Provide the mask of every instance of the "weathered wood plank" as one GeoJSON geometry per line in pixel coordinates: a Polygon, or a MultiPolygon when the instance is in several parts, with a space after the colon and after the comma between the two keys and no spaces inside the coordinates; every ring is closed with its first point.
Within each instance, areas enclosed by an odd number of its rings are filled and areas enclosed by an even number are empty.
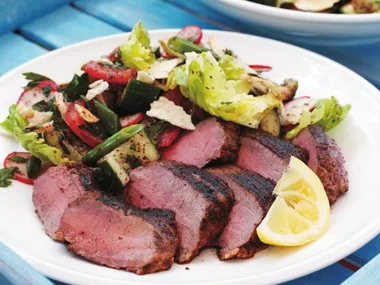
{"type": "Polygon", "coordinates": [[[352,276],[344,282],[343,281],[342,285],[355,285],[359,284],[372,285],[376,285],[380,284],[380,254],[379,254],[362,268],[358,271],[352,276]]]}
{"type": "Polygon", "coordinates": [[[30,60],[47,52],[47,50],[25,39],[21,36],[13,33],[8,33],[0,36],[0,75],[5,73],[13,68],[30,60]]]}
{"type": "Polygon", "coordinates": [[[44,16],[29,24],[25,25],[20,28],[21,33],[26,37],[46,47],[54,49],[78,42],[94,38],[123,32],[121,30],[69,6],[64,6],[44,16]]]}
{"type": "Polygon", "coordinates": [[[131,30],[135,23],[142,20],[148,29],[180,28],[187,25],[198,25],[203,28],[212,29],[221,29],[221,27],[207,21],[199,18],[191,14],[168,3],[158,0],[146,0],[142,1],[128,0],[74,0],[74,5],[92,15],[126,31],[131,30]]]}

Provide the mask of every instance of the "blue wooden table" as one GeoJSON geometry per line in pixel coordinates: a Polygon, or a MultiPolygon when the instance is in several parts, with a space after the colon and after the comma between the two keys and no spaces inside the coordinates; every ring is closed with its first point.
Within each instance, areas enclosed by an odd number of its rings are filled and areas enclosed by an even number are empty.
{"type": "MultiPolygon", "coordinates": [[[[138,20],[142,20],[148,29],[179,28],[191,24],[200,26],[207,29],[229,30],[252,33],[245,25],[207,9],[205,5],[196,0],[53,0],[0,0],[0,76],[15,67],[29,60],[55,49],[74,43],[97,37],[129,31],[138,20]]],[[[342,284],[348,285],[357,284],[380,284],[380,235],[368,244],[343,260],[317,272],[287,283],[288,284],[342,284]]],[[[362,75],[380,89],[380,43],[365,46],[329,47],[303,46],[331,58],[347,66],[362,75]]],[[[30,283],[25,279],[13,279],[8,276],[0,274],[0,284],[46,284],[44,283],[30,283]]],[[[22,259],[12,259],[7,251],[6,253],[10,261],[3,265],[0,257],[0,272],[5,271],[5,267],[21,267],[22,259]]],[[[26,276],[32,268],[24,267],[26,276]]],[[[39,276],[35,276],[36,280],[41,280],[39,276]]],[[[53,281],[56,285],[63,283],[53,281]]]]}

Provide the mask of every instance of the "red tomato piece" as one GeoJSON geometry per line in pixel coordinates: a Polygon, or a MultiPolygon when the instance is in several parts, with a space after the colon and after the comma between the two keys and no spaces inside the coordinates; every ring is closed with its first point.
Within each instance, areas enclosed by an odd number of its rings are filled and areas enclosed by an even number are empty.
{"type": "Polygon", "coordinates": [[[145,116],[145,114],[141,112],[132,115],[128,115],[121,118],[120,119],[121,127],[124,128],[132,125],[137,124],[143,120],[145,116]]]}
{"type": "Polygon", "coordinates": [[[181,131],[181,128],[180,128],[176,126],[169,126],[160,136],[158,142],[157,148],[161,148],[170,146],[175,140],[177,138],[181,131]]]}
{"type": "Polygon", "coordinates": [[[203,34],[202,33],[202,29],[198,26],[185,26],[176,36],[192,42],[196,44],[198,44],[201,42],[203,34]]]}
{"type": "Polygon", "coordinates": [[[117,68],[113,68],[109,66],[105,66],[98,63],[94,61],[88,61],[82,69],[84,72],[88,73],[90,77],[104,80],[110,83],[119,84],[127,84],[130,78],[137,78],[137,73],[136,69],[117,68]]]}
{"type": "MultiPolygon", "coordinates": [[[[67,112],[66,113],[64,119],[69,127],[83,142],[92,147],[95,147],[103,141],[101,138],[94,135],[90,133],[87,129],[88,125],[86,121],[79,115],[74,105],[79,103],[70,103],[68,106],[67,112]]],[[[84,106],[84,102],[82,103],[83,105],[81,106],[84,106]]]]}
{"type": "Polygon", "coordinates": [[[183,103],[185,98],[182,95],[179,88],[176,88],[172,90],[168,90],[163,96],[170,101],[172,101],[175,105],[182,106],[183,103]]]}
{"type": "Polygon", "coordinates": [[[14,172],[14,177],[16,180],[26,184],[33,185],[34,179],[35,178],[30,178],[27,176],[26,163],[27,162],[12,161],[11,158],[15,156],[18,156],[27,160],[32,156],[30,153],[26,152],[12,152],[5,158],[4,163],[3,162],[5,168],[17,167],[19,169],[18,170],[14,172]]]}

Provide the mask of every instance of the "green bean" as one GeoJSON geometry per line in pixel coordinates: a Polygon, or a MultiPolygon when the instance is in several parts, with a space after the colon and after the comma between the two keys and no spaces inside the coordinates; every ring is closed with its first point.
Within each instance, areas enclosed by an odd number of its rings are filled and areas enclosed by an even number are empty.
{"type": "Polygon", "coordinates": [[[144,129],[144,125],[140,124],[136,124],[131,126],[124,128],[110,137],[102,143],[100,144],[83,156],[82,162],[88,165],[93,165],[102,157],[110,152],[118,146],[126,141],[134,135],[144,129]]]}

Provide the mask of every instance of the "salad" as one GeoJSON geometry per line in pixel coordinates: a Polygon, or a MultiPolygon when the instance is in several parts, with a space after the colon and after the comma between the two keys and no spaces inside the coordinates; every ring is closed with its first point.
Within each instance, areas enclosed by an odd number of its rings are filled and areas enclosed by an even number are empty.
{"type": "Polygon", "coordinates": [[[361,14],[380,13],[380,2],[377,0],[249,0],[249,1],[271,6],[294,10],[309,12],[333,13],[340,14],[361,14]]]}
{"type": "Polygon", "coordinates": [[[184,130],[193,131],[197,122],[207,117],[214,116],[249,128],[265,130],[275,136],[291,140],[304,128],[313,124],[319,124],[327,131],[338,125],[346,117],[351,105],[341,106],[334,97],[317,100],[306,96],[295,98],[298,82],[294,79],[287,79],[280,85],[261,75],[271,70],[270,66],[246,63],[233,51],[227,48],[216,38],[203,39],[201,29],[196,26],[187,26],[168,40],[162,39],[159,47],[152,47],[148,32],[140,21],[135,26],[126,42],[117,47],[108,55],[85,63],[68,84],[59,84],[46,76],[31,72],[23,74],[28,82],[17,102],[9,108],[9,115],[0,125],[4,130],[13,135],[28,153],[14,152],[5,159],[4,168],[0,170],[0,187],[7,187],[12,183],[8,180],[12,178],[29,184],[49,166],[73,162],[82,162],[91,166],[100,166],[104,171],[116,174],[121,187],[128,182],[128,170],[149,161],[158,160],[160,150],[171,145],[184,130]],[[128,150],[123,149],[126,159],[121,160],[114,151],[129,140],[128,150]]]}

